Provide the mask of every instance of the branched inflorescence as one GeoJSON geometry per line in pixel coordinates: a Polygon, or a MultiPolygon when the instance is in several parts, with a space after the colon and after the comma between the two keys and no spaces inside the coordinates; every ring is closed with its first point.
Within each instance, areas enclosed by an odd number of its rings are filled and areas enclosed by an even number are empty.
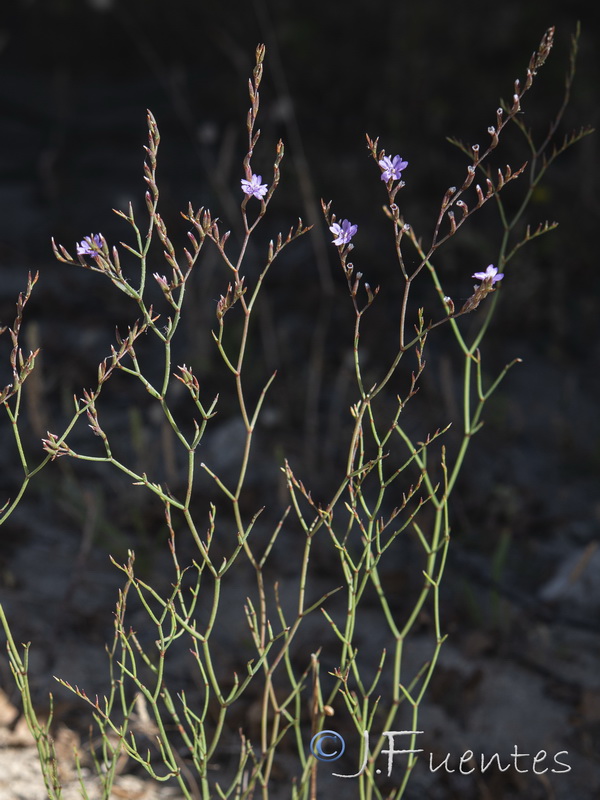
{"type": "MultiPolygon", "coordinates": [[[[317,798],[318,761],[308,744],[335,716],[336,726],[359,734],[377,732],[368,751],[363,746],[357,798],[402,797],[416,760],[412,752],[393,787],[382,787],[376,762],[386,742],[381,732],[393,730],[405,709],[413,732],[444,640],[440,592],[450,540],[449,503],[471,439],[482,424],[483,407],[512,364],[486,386],[479,347],[492,318],[507,266],[522,246],[553,229],[555,223],[544,222],[514,239],[533,192],[554,158],[588,132],[586,128],[555,146],[554,137],[569,97],[574,71],[574,54],[567,79],[565,99],[544,141],[537,147],[521,116],[522,102],[551,49],[554,29],[550,29],[531,58],[523,84],[516,80],[511,101],[498,108],[486,147],[457,145],[469,160],[463,178],[445,192],[427,239],[420,238],[401,212],[397,199],[410,164],[399,155],[389,156],[367,135],[367,146],[383,181],[402,288],[394,330],[399,332],[396,351],[386,364],[379,360],[376,380],[362,376],[361,329],[378,293],[348,259],[359,238],[358,224],[336,217],[329,202],[322,208],[347,284],[355,318],[352,345],[355,385],[344,465],[330,499],[315,500],[315,477],[304,478],[289,459],[281,465],[289,500],[281,514],[244,504],[257,424],[275,374],[265,376],[259,393],[248,392],[249,329],[268,271],[285,248],[310,230],[301,221],[269,242],[262,269],[249,281],[244,268],[252,236],[264,218],[280,180],[283,142],[276,145],[272,177],[264,182],[251,163],[261,134],[256,127],[265,48],[259,45],[249,89],[246,153],[240,180],[242,237],[236,244],[210,209],[189,207],[182,216],[188,226],[186,247],[176,248],[160,213],[156,169],[160,137],[154,116],[149,112],[145,167],[147,224],[141,227],[133,206],[115,212],[130,228],[133,243],[111,246],[100,232],[86,236],[76,245],[75,255],[53,242],[57,260],[102,274],[135,305],[137,316],[98,367],[97,384],[74,398],[74,416],[61,434],[49,432],[43,442],[45,456],[35,468],[30,467],[21,443],[19,425],[22,385],[35,366],[36,351],[25,356],[18,343],[24,309],[38,276],[30,277],[10,330],[12,382],[1,390],[0,399],[11,423],[24,473],[20,492],[3,506],[2,522],[12,513],[33,476],[49,461],[63,456],[115,468],[161,504],[172,567],[171,589],[160,591],[137,573],[133,551],[125,563],[113,562],[125,577],[114,615],[114,640],[107,649],[111,682],[108,694],[101,698],[61,678],[60,682],[91,707],[102,745],[90,749],[104,797],[108,799],[124,754],[158,781],[173,780],[183,798],[268,798],[275,785],[279,753],[294,750],[296,769],[288,776],[291,798],[317,798]],[[243,445],[235,476],[221,474],[199,448],[219,406],[191,365],[173,363],[174,344],[184,311],[187,287],[206,245],[214,247],[227,273],[215,309],[214,345],[227,374],[243,430],[243,445]],[[176,440],[186,462],[183,486],[170,487],[116,455],[101,413],[103,387],[118,372],[143,387],[176,440]],[[451,421],[447,419],[419,442],[403,423],[402,411],[418,392],[429,334],[444,325],[464,358],[462,435],[455,451],[442,442],[451,421]],[[490,200],[497,205],[503,236],[493,266],[464,270],[479,282],[459,309],[445,291],[438,251],[490,200]],[[241,572],[252,574],[254,590],[238,610],[245,620],[246,661],[234,671],[219,660],[215,637],[241,572]],[[383,559],[410,538],[420,551],[418,591],[413,598],[393,599],[382,576],[383,559]],[[302,532],[302,552],[292,590],[266,578],[276,544],[294,530],[302,532]],[[520,128],[532,152],[529,162],[492,171],[489,162],[510,122],[520,128]],[[404,669],[404,652],[425,609],[430,621],[430,657],[414,674],[404,669]],[[377,597],[384,646],[375,654],[365,651],[361,632],[366,595],[377,597]],[[433,320],[409,302],[415,280],[430,276],[442,307],[433,320]],[[316,591],[310,569],[312,552],[328,543],[334,584],[316,591]],[[180,657],[179,640],[185,640],[195,677],[192,687],[172,686],[168,665],[180,657]],[[82,417],[103,448],[100,455],[75,450],[68,437],[82,417]],[[307,649],[295,649],[298,633],[310,615],[326,622],[326,633],[307,649]],[[210,479],[215,495],[203,524],[194,511],[199,472],[210,479]],[[193,415],[180,424],[171,402],[173,380],[189,394],[193,415]],[[512,218],[503,204],[502,189],[516,180],[525,185],[522,203],[512,218]],[[148,376],[139,353],[140,337],[153,340],[161,368],[148,376]],[[127,604],[134,596],[153,632],[149,638],[132,629],[127,604]],[[252,731],[234,712],[248,695],[256,699],[256,723],[252,731]],[[481,305],[481,323],[470,339],[460,326],[461,318],[481,305]],[[178,544],[184,537],[195,544],[196,557],[181,567],[178,544]],[[148,274],[154,278],[164,310],[149,302],[148,274]],[[409,352],[416,365],[408,377],[399,367],[409,352]],[[138,265],[135,280],[121,264],[122,256],[138,265]],[[165,265],[156,269],[153,243],[159,247],[165,265]],[[222,756],[237,741],[234,766],[222,756]],[[257,535],[258,526],[272,526],[267,537],[257,535]]],[[[38,748],[49,798],[60,798],[60,778],[48,722],[40,723],[32,704],[27,675],[27,647],[22,655],[0,608],[12,668],[38,748]]]]}

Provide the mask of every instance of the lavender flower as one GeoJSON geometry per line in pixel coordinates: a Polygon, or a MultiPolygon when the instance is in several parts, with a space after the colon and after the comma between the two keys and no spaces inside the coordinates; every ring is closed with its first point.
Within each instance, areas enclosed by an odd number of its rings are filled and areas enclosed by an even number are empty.
{"type": "Polygon", "coordinates": [[[478,279],[482,281],[489,281],[492,286],[497,282],[503,279],[505,273],[499,273],[497,268],[490,264],[487,268],[485,272],[474,273],[471,277],[478,279]]]}
{"type": "Polygon", "coordinates": [[[262,199],[267,193],[269,185],[261,183],[262,179],[261,175],[252,174],[250,181],[242,178],[241,183],[242,190],[246,195],[253,196],[258,199],[262,199]]]}
{"type": "Polygon", "coordinates": [[[334,238],[333,243],[338,246],[348,244],[356,233],[358,228],[358,225],[353,225],[346,219],[344,219],[341,224],[335,223],[329,228],[336,238],[334,238]]]}
{"type": "Polygon", "coordinates": [[[77,246],[77,254],[83,256],[87,255],[93,258],[97,258],[103,246],[103,238],[101,234],[93,234],[83,239],[77,246]]]}
{"type": "Polygon", "coordinates": [[[381,177],[381,179],[385,181],[394,180],[400,180],[402,171],[408,166],[408,162],[403,160],[398,154],[392,158],[388,156],[386,156],[377,162],[383,171],[381,177]]]}

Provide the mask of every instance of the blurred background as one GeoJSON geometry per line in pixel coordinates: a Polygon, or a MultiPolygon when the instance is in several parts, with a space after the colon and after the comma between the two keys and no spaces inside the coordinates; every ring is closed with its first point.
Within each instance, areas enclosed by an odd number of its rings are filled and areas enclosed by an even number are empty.
{"type": "MultiPolygon", "coordinates": [[[[0,323],[10,325],[29,270],[41,274],[27,310],[24,345],[42,348],[38,368],[28,381],[26,444],[33,463],[41,454],[39,439],[70,414],[73,394],[94,385],[98,361],[106,356],[115,334],[136,319],[136,309],[100,275],[58,263],[52,256],[50,237],[70,249],[87,234],[101,232],[110,243],[132,242],[127,226],[111,210],[133,208],[144,217],[143,165],[147,108],[155,115],[162,136],[158,174],[162,215],[178,245],[186,241],[181,211],[207,205],[239,242],[239,185],[246,146],[247,85],[259,41],[268,45],[259,121],[262,135],[252,166],[270,183],[275,143],[286,142],[281,184],[246,262],[249,282],[257,273],[269,239],[301,218],[316,228],[286,251],[269,277],[254,336],[258,359],[249,369],[256,390],[277,369],[245,501],[248,509],[283,498],[277,465],[286,455],[325,498],[343,454],[348,422],[338,411],[354,402],[351,366],[352,308],[319,203],[332,200],[334,213],[359,225],[353,262],[381,292],[364,341],[366,370],[375,369],[395,347],[400,281],[387,221],[380,210],[387,196],[365,145],[365,132],[409,162],[399,202],[405,217],[427,241],[445,190],[464,178],[466,159],[445,137],[484,145],[501,98],[509,100],[546,28],[556,26],[555,47],[522,106],[536,141],[542,141],[563,100],[572,37],[581,22],[577,74],[556,142],[585,125],[598,126],[599,19],[590,2],[405,3],[382,0],[344,4],[263,0],[218,3],[185,0],[14,0],[0,9],[0,323]]],[[[474,441],[455,497],[452,550],[445,592],[446,629],[452,634],[429,700],[430,746],[494,750],[518,734],[573,753],[573,772],[549,780],[509,773],[476,781],[439,774],[417,787],[424,797],[593,799],[600,791],[600,685],[598,678],[600,603],[600,426],[597,419],[600,390],[600,278],[595,247],[600,212],[597,135],[590,135],[562,154],[534,195],[523,225],[557,220],[559,228],[523,248],[508,268],[499,307],[483,351],[486,375],[493,377],[514,357],[522,358],[487,407],[485,427],[474,441]]],[[[83,674],[95,673],[83,651],[106,638],[106,602],[112,603],[120,579],[105,558],[108,551],[120,559],[132,545],[148,574],[160,569],[161,515],[131,493],[128,481],[62,460],[46,469],[0,534],[1,591],[13,610],[18,636],[43,643],[31,663],[42,698],[47,676],[80,659],[83,674]]],[[[161,423],[140,391],[118,377],[106,392],[108,423],[134,461],[149,463],[159,478],[176,485],[179,467],[162,435],[161,423]]],[[[203,385],[219,389],[224,379],[207,335],[229,278],[215,257],[207,256],[196,271],[176,362],[192,364],[203,385]]],[[[437,257],[445,288],[457,303],[471,295],[471,274],[494,263],[502,234],[491,202],[437,257]]],[[[460,424],[460,357],[446,349],[444,335],[431,335],[418,409],[409,424],[425,432],[451,421],[460,424]]],[[[235,469],[241,431],[225,396],[208,448],[219,470],[235,469]]],[[[6,421],[2,424],[1,503],[19,486],[16,456],[6,421]]],[[[531,156],[516,127],[506,135],[499,161],[517,168],[531,156]]],[[[407,564],[390,564],[389,582],[411,583],[407,564]]],[[[2,339],[2,386],[9,382],[7,334],[2,339]]],[[[508,207],[517,208],[521,191],[517,184],[506,192],[508,207]]],[[[435,296],[425,287],[415,297],[428,311],[435,296]]],[[[83,425],[72,440],[84,449],[90,441],[83,425]]],[[[156,271],[166,271],[157,250],[156,271]]]]}

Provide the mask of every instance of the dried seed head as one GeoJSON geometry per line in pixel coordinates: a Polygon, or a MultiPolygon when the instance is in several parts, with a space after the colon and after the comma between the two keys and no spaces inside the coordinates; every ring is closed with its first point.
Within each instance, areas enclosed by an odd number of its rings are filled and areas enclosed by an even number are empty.
{"type": "Polygon", "coordinates": [[[553,46],[555,27],[550,27],[543,36],[537,51],[532,58],[532,72],[535,73],[545,62],[553,46]]]}

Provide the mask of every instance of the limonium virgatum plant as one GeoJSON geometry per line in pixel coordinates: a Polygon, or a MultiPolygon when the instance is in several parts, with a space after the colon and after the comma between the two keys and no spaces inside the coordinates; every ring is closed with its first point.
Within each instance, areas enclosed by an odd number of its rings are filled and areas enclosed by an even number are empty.
{"type": "MultiPolygon", "coordinates": [[[[97,731],[86,757],[93,774],[76,755],[83,798],[94,780],[103,798],[108,798],[125,755],[157,781],[172,781],[184,798],[316,797],[319,779],[332,765],[319,765],[309,746],[312,736],[332,726],[355,734],[364,768],[343,786],[354,796],[362,798],[402,798],[417,758],[413,753],[394,766],[393,776],[381,774],[375,763],[387,743],[382,733],[400,726],[417,732],[420,708],[444,641],[440,591],[450,539],[449,504],[472,436],[481,428],[484,406],[512,364],[508,364],[489,384],[483,377],[481,346],[505,280],[510,291],[508,266],[521,247],[555,227],[549,222],[523,229],[523,217],[533,193],[555,158],[589,131],[584,129],[555,144],[554,138],[570,95],[578,36],[574,38],[563,103],[544,140],[538,144],[524,121],[521,105],[554,42],[551,28],[531,58],[524,82],[516,81],[510,101],[497,109],[485,146],[456,144],[468,159],[460,182],[446,191],[429,234],[416,233],[399,207],[398,196],[411,166],[399,155],[390,156],[369,136],[366,143],[379,177],[373,184],[374,199],[382,182],[402,287],[397,318],[388,322],[398,339],[394,358],[376,365],[377,380],[366,382],[361,363],[361,333],[378,293],[348,258],[360,237],[358,224],[333,213],[331,202],[322,206],[347,284],[355,319],[352,339],[355,385],[345,463],[332,498],[319,504],[310,492],[318,476],[303,476],[287,461],[281,465],[290,499],[266,540],[255,534],[262,509],[242,511],[257,421],[275,374],[265,378],[262,391],[250,399],[246,381],[251,324],[267,274],[282,251],[309,230],[302,222],[270,242],[261,272],[247,282],[244,269],[252,236],[263,221],[279,183],[284,144],[277,144],[272,177],[254,173],[252,159],[261,133],[256,127],[265,47],[257,47],[247,122],[248,146],[241,185],[242,245],[232,246],[220,220],[207,209],[187,208],[189,246],[178,253],[160,214],[156,170],[160,136],[154,116],[148,112],[149,139],[145,166],[147,221],[144,229],[132,207],[116,212],[133,232],[132,244],[111,245],[100,232],[82,238],[73,256],[65,246],[53,245],[58,260],[103,274],[131,300],[138,316],[98,368],[97,386],[76,396],[73,417],[61,434],[49,432],[43,444],[46,455],[32,468],[20,438],[22,386],[35,365],[35,351],[25,357],[19,344],[24,309],[38,276],[30,277],[10,330],[12,381],[0,395],[12,427],[23,474],[21,489],[1,510],[3,523],[20,501],[29,482],[50,461],[62,456],[99,463],[123,473],[162,505],[172,566],[171,590],[164,594],[137,574],[133,551],[125,563],[112,562],[125,576],[114,614],[114,641],[107,647],[110,691],[98,697],[93,687],[71,686],[66,675],[57,680],[89,705],[97,731]],[[246,436],[235,481],[220,475],[203,458],[202,441],[219,408],[219,399],[194,375],[194,365],[173,363],[173,344],[183,317],[187,285],[206,247],[216,248],[224,267],[223,293],[217,303],[213,343],[226,369],[246,436]],[[174,491],[118,458],[100,414],[102,389],[117,371],[142,384],[170,426],[187,461],[185,489],[174,491]],[[444,419],[423,441],[415,441],[403,423],[402,410],[415,396],[424,367],[428,335],[445,327],[446,344],[463,354],[462,438],[455,453],[442,444],[451,420],[444,419]],[[495,204],[502,232],[499,250],[464,272],[465,287],[476,281],[468,299],[456,305],[446,293],[438,251],[487,203],[495,204]],[[254,575],[254,590],[238,613],[245,618],[251,652],[239,673],[222,666],[213,645],[226,605],[236,602],[230,591],[243,570],[254,575]],[[409,536],[420,551],[420,588],[409,607],[397,608],[383,586],[380,567],[409,536]],[[265,570],[277,545],[301,530],[304,540],[297,581],[282,587],[268,584],[265,570]],[[491,160],[508,125],[517,125],[531,151],[528,163],[492,169],[491,160]],[[405,648],[424,609],[431,620],[431,657],[412,675],[404,667],[405,648]],[[365,597],[377,598],[380,629],[387,643],[375,654],[360,649],[365,597]],[[196,675],[194,691],[171,683],[169,659],[180,658],[183,638],[196,675]],[[313,547],[330,547],[331,581],[326,591],[318,591],[309,566],[313,547]],[[84,417],[102,445],[101,455],[77,451],[69,444],[71,430],[84,417]],[[191,512],[199,472],[210,476],[216,497],[203,519],[191,512]],[[413,307],[410,301],[414,282],[430,279],[440,299],[435,312],[413,307]],[[328,621],[321,640],[311,643],[311,653],[294,645],[299,631],[315,614],[328,621]],[[153,340],[161,355],[161,376],[149,378],[138,350],[141,335],[153,340]],[[175,380],[188,392],[194,409],[192,420],[178,420],[169,391],[175,380]],[[232,724],[232,712],[247,695],[258,698],[258,723],[232,724]],[[129,625],[128,605],[133,597],[144,611],[153,635],[142,636],[129,625]],[[522,188],[522,202],[513,212],[502,202],[503,187],[516,181],[522,188]],[[147,280],[156,280],[164,298],[164,310],[147,304],[147,280]],[[178,543],[185,539],[195,542],[196,557],[184,567],[178,558],[178,543]],[[154,271],[151,243],[158,238],[167,267],[154,271]],[[480,319],[475,331],[461,327],[461,317],[476,312],[480,319]],[[139,266],[134,280],[120,263],[124,254],[139,266]],[[286,779],[276,781],[276,764],[284,753],[286,779]],[[404,358],[414,359],[408,373],[400,369],[404,358]],[[235,763],[228,757],[235,740],[235,763]]],[[[11,665],[29,727],[36,741],[48,797],[61,798],[61,781],[50,726],[34,712],[28,677],[28,647],[17,647],[4,611],[0,608],[11,665]]],[[[415,734],[403,746],[417,748],[415,734]]]]}

